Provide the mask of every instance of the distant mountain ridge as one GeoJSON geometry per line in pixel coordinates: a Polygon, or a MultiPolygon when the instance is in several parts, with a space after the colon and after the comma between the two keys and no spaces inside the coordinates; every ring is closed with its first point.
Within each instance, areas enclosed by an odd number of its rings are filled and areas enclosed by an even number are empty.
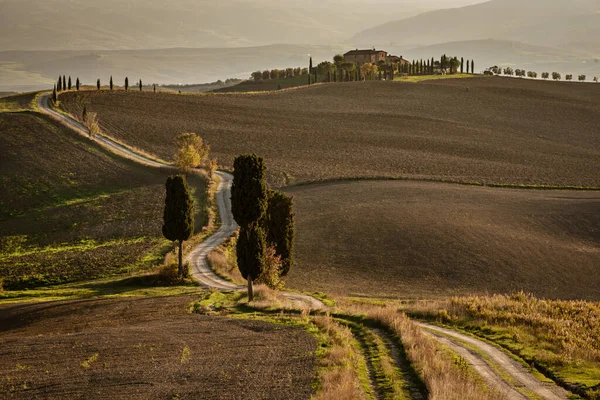
{"type": "Polygon", "coordinates": [[[600,35],[600,0],[575,0],[560,2],[541,0],[492,0],[487,2],[463,7],[432,11],[415,16],[386,23],[363,31],[350,38],[348,42],[365,45],[371,45],[377,42],[380,46],[392,44],[398,46],[424,46],[448,42],[490,39],[511,40],[552,47],[573,48],[595,55],[600,54],[600,41],[594,39],[600,35]]]}

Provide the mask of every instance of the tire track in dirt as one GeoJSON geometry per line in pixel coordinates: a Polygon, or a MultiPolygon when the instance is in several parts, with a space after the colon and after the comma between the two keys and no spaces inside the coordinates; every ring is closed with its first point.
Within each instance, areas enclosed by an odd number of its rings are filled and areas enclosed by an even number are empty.
{"type": "Polygon", "coordinates": [[[506,399],[527,399],[532,398],[524,393],[530,393],[545,400],[562,400],[567,399],[568,392],[552,383],[544,383],[535,378],[531,373],[501,350],[483,341],[453,330],[423,323],[417,324],[437,340],[451,348],[465,359],[486,382],[490,387],[502,394],[506,395],[506,399]],[[510,383],[502,375],[509,377],[510,383]]]}

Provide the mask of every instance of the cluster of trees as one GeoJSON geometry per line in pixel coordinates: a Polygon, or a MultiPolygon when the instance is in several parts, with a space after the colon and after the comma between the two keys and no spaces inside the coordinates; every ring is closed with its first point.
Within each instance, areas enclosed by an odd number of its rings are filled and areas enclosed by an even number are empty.
{"type": "Polygon", "coordinates": [[[255,81],[266,80],[270,80],[290,78],[297,76],[303,76],[308,75],[308,68],[302,68],[298,67],[296,68],[276,69],[260,71],[256,71],[251,74],[252,79],[255,81]]]}
{"type": "Polygon", "coordinates": [[[458,59],[458,57],[449,57],[443,54],[438,61],[433,58],[430,60],[414,60],[411,62],[387,62],[382,60],[377,63],[365,63],[357,67],[357,65],[351,62],[346,62],[343,56],[338,54],[333,58],[333,62],[327,61],[322,62],[313,68],[312,63],[312,57],[310,60],[309,73],[309,84],[313,82],[341,82],[371,80],[393,80],[396,75],[407,75],[411,76],[418,75],[449,74],[453,74],[459,71],[462,73],[474,73],[475,64],[473,60],[458,59]]]}
{"type": "Polygon", "coordinates": [[[276,288],[280,287],[282,278],[288,274],[293,265],[294,217],[292,199],[283,193],[267,189],[265,181],[266,169],[263,158],[253,154],[238,156],[234,162],[234,177],[231,195],[233,216],[240,227],[240,231],[236,249],[238,267],[242,275],[248,281],[248,292],[249,300],[253,301],[253,282],[260,282],[276,288]]]}
{"type": "MultiPolygon", "coordinates": [[[[58,93],[68,90],[72,90],[72,83],[71,76],[68,77],[68,81],[65,75],[59,75],[57,82],[54,86],[53,90],[52,99],[56,104],[58,97],[58,93]]],[[[80,81],[78,77],[76,79],[75,86],[76,90],[80,91],[80,81]]]]}
{"type": "MultiPolygon", "coordinates": [[[[514,69],[510,67],[506,67],[503,69],[497,66],[494,66],[488,69],[491,72],[496,75],[501,75],[503,74],[507,76],[526,77],[534,79],[537,79],[539,73],[532,71],[527,71],[523,69],[514,69]]],[[[557,72],[548,73],[550,72],[541,72],[541,78],[545,80],[552,78],[552,79],[557,81],[562,79],[562,75],[557,72]]],[[[580,82],[585,82],[587,79],[587,75],[582,74],[577,76],[580,82]]],[[[573,80],[573,74],[569,74],[565,76],[565,80],[569,81],[573,80]]],[[[598,77],[594,77],[593,80],[594,82],[598,82],[598,77]]]]}

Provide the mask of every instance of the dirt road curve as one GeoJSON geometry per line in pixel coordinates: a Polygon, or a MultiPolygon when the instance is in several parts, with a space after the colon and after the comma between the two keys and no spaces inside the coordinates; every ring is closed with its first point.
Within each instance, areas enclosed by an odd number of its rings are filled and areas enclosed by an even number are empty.
{"type": "Polygon", "coordinates": [[[502,351],[487,343],[467,335],[459,333],[453,330],[422,323],[418,324],[442,343],[451,348],[465,359],[484,379],[490,387],[505,395],[507,399],[530,399],[531,397],[525,394],[533,394],[538,397],[547,400],[562,400],[567,399],[567,392],[552,383],[543,383],[537,379],[521,365],[502,351]]]}
{"type": "MultiPolygon", "coordinates": [[[[220,179],[216,195],[222,224],[219,230],[201,243],[186,256],[186,260],[191,264],[194,277],[204,286],[224,290],[246,290],[244,286],[237,285],[223,279],[214,274],[207,263],[207,257],[210,252],[230,236],[238,227],[231,212],[231,192],[232,176],[224,172],[216,172],[220,179]]],[[[134,152],[104,136],[96,135],[93,139],[111,151],[148,166],[173,169],[173,167],[148,158],[143,155],[134,152]]],[[[67,116],[56,111],[48,105],[50,93],[45,93],[38,96],[37,105],[41,112],[59,121],[83,136],[89,137],[87,129],[78,122],[67,116]]],[[[294,302],[312,309],[322,309],[325,305],[320,301],[310,296],[288,292],[282,292],[283,296],[294,302]]]]}

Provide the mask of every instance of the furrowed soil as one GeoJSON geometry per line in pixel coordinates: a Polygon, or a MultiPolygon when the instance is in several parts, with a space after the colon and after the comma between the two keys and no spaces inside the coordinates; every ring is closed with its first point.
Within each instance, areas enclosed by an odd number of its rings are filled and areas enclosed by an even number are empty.
{"type": "Polygon", "coordinates": [[[179,296],[164,298],[137,298],[93,300],[0,306],[0,377],[0,391],[4,398],[25,399],[49,398],[124,399],[166,399],[177,398],[230,399],[304,399],[310,398],[314,376],[316,340],[302,329],[275,325],[260,321],[240,320],[191,314],[186,310],[195,297],[179,296]]]}
{"type": "Polygon", "coordinates": [[[505,293],[524,290],[540,297],[600,300],[600,192],[487,188],[429,182],[391,181],[365,181],[307,185],[285,189],[286,193],[293,196],[296,216],[296,264],[288,278],[288,285],[297,288],[349,295],[383,297],[387,296],[430,297],[472,293],[505,293]]]}
{"type": "Polygon", "coordinates": [[[523,184],[565,186],[600,186],[600,137],[597,133],[600,116],[600,91],[596,85],[548,82],[502,78],[472,78],[439,80],[419,83],[363,82],[316,85],[312,87],[261,94],[229,94],[183,95],[150,92],[94,91],[63,93],[60,97],[64,109],[74,115],[80,115],[84,104],[98,114],[101,126],[111,136],[166,159],[171,159],[173,138],[181,132],[196,132],[208,141],[223,167],[231,167],[234,156],[252,151],[264,156],[270,172],[269,181],[274,186],[327,179],[361,177],[400,177],[500,184],[523,184]]]}
{"type": "MultiPolygon", "coordinates": [[[[82,280],[147,269],[159,264],[172,245],[162,237],[161,224],[164,205],[164,182],[170,172],[141,166],[107,152],[91,141],[81,137],[44,116],[34,113],[23,112],[19,113],[0,113],[0,184],[0,277],[6,290],[82,280]]],[[[191,181],[198,202],[197,229],[204,225],[204,214],[200,211],[203,205],[205,181],[194,177],[191,181]]]]}

